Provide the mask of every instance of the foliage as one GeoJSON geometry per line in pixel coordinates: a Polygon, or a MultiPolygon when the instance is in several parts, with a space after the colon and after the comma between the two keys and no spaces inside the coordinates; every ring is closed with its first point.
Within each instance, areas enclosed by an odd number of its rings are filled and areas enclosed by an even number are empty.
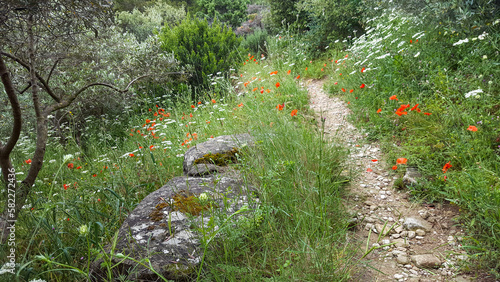
{"type": "Polygon", "coordinates": [[[226,25],[222,26],[216,19],[210,26],[207,20],[201,20],[188,15],[180,25],[170,28],[166,27],[162,29],[160,36],[163,50],[174,53],[176,59],[184,65],[192,67],[191,77],[188,78],[189,85],[193,87],[209,88],[210,83],[210,79],[209,75],[215,75],[219,76],[222,74],[227,75],[236,65],[240,50],[239,48],[241,40],[226,25]]]}
{"type": "Polygon", "coordinates": [[[269,36],[268,32],[264,29],[256,28],[253,33],[246,35],[245,39],[243,40],[241,44],[242,48],[249,50],[251,53],[258,54],[262,54],[266,55],[267,53],[267,47],[266,42],[269,38],[269,36]]]}
{"type": "Polygon", "coordinates": [[[307,24],[308,30],[306,35],[309,46],[308,51],[315,57],[326,50],[331,43],[338,39],[342,39],[350,38],[363,33],[362,18],[365,9],[362,0],[351,0],[347,1],[329,0],[325,1],[321,0],[303,0],[296,5],[298,10],[308,15],[308,22],[307,24]]]}
{"type": "Polygon", "coordinates": [[[200,8],[200,12],[197,14],[201,17],[207,17],[211,19],[217,19],[223,23],[225,23],[235,28],[239,26],[247,17],[247,4],[249,4],[249,0],[197,0],[197,3],[200,8]]]}
{"type": "MultiPolygon", "coordinates": [[[[348,51],[335,53],[332,61],[327,62],[327,70],[332,80],[328,87],[332,94],[343,95],[354,112],[353,120],[367,129],[370,138],[380,140],[392,159],[404,157],[425,175],[427,179],[411,189],[414,195],[427,201],[447,201],[457,205],[463,210],[462,223],[469,233],[466,249],[477,262],[476,267],[484,267],[499,276],[500,270],[499,260],[500,240],[494,234],[500,234],[499,215],[500,205],[499,174],[500,134],[498,68],[500,35],[498,31],[500,20],[489,21],[487,15],[478,18],[474,21],[477,26],[458,29],[461,24],[429,24],[427,17],[404,16],[396,9],[391,12],[384,11],[377,17],[369,19],[366,33],[355,40],[348,51]],[[443,169],[449,163],[451,168],[443,169]]],[[[494,4],[490,4],[483,10],[492,11],[494,4]]]]}
{"type": "Polygon", "coordinates": [[[144,13],[135,8],[131,12],[123,11],[116,14],[116,23],[126,31],[133,33],[139,41],[143,41],[150,36],[152,36],[155,31],[159,31],[164,26],[174,26],[180,23],[185,18],[186,14],[184,10],[184,7],[176,8],[158,0],[155,4],[144,8],[144,13]]]}
{"type": "Polygon", "coordinates": [[[270,6],[271,10],[271,27],[275,30],[286,29],[290,28],[293,30],[305,30],[307,25],[307,15],[304,11],[300,11],[296,6],[303,0],[278,0],[274,1],[269,1],[270,6]]]}

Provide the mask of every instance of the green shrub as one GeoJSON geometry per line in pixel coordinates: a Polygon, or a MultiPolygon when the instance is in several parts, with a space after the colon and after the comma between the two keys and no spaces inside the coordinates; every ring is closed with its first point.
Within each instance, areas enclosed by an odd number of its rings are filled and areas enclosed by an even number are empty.
{"type": "Polygon", "coordinates": [[[234,27],[238,26],[246,19],[247,15],[246,11],[247,9],[248,0],[197,0],[197,4],[198,4],[201,10],[199,14],[203,17],[207,17],[213,19],[217,18],[217,19],[234,27]]]}
{"type": "Polygon", "coordinates": [[[171,28],[166,27],[161,31],[160,38],[163,50],[174,53],[176,59],[184,65],[192,67],[192,72],[188,80],[189,86],[196,87],[207,88],[210,84],[210,74],[215,74],[219,72],[227,74],[231,68],[235,68],[239,57],[239,48],[241,41],[226,25],[222,26],[217,20],[210,26],[207,20],[201,20],[188,15],[179,26],[171,28]]]}
{"type": "Polygon", "coordinates": [[[306,36],[309,43],[309,50],[312,55],[316,57],[322,52],[326,50],[331,43],[337,39],[349,39],[357,34],[359,35],[363,33],[362,20],[362,14],[364,11],[363,1],[359,0],[338,1],[336,0],[303,0],[297,6],[299,10],[309,15],[309,19],[307,24],[308,30],[306,36]]]}
{"type": "Polygon", "coordinates": [[[259,28],[257,28],[252,34],[248,34],[245,39],[246,40],[243,40],[241,45],[244,49],[248,49],[252,54],[258,54],[260,53],[267,54],[267,47],[266,42],[268,38],[269,35],[267,31],[259,28]]]}
{"type": "Polygon", "coordinates": [[[183,7],[177,8],[161,2],[156,2],[155,6],[145,7],[144,12],[134,8],[132,12],[123,11],[116,14],[116,20],[119,26],[123,28],[124,30],[134,34],[139,41],[144,41],[148,36],[153,35],[154,29],[159,30],[163,25],[167,25],[171,26],[179,23],[186,15],[183,7]]]}

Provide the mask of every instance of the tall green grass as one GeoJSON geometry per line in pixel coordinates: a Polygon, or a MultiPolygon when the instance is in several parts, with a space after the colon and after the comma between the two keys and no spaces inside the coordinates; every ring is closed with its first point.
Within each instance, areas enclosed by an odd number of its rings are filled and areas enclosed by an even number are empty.
{"type": "MultiPolygon", "coordinates": [[[[115,233],[125,218],[147,194],[159,188],[175,176],[182,175],[183,154],[189,147],[219,135],[249,132],[257,139],[257,145],[242,156],[239,168],[248,183],[258,189],[259,206],[248,213],[249,220],[235,228],[225,228],[222,234],[205,245],[206,256],[199,278],[203,280],[236,280],[287,279],[291,277],[301,280],[343,280],[348,278],[352,254],[344,243],[347,220],[340,201],[343,179],[339,177],[345,152],[325,142],[307,106],[307,92],[298,86],[306,58],[301,49],[294,46],[293,37],[289,36],[285,42],[277,38],[270,41],[269,59],[246,62],[242,73],[229,79],[215,74],[211,78],[211,87],[203,96],[204,100],[197,101],[165,95],[154,97],[145,95],[138,98],[136,107],[125,108],[121,114],[87,118],[85,132],[77,139],[70,137],[62,143],[56,134],[50,137],[43,167],[29,199],[18,220],[16,234],[18,255],[16,279],[22,280],[43,279],[47,281],[80,281],[88,276],[90,263],[104,252],[103,246],[113,244],[115,233]],[[288,53],[285,57],[281,52],[285,47],[288,53]],[[278,71],[277,75],[269,75],[273,71],[278,71]],[[292,117],[292,110],[298,111],[292,117]],[[284,105],[280,111],[278,105],[284,105]]],[[[34,148],[32,136],[25,136],[13,154],[13,162],[17,173],[26,173],[29,166],[26,162],[34,148]]],[[[62,130],[68,136],[76,136],[70,124],[64,124],[62,130]]],[[[223,214],[214,214],[214,220],[225,221],[223,214]]],[[[8,274],[2,274],[2,278],[11,279],[8,274]]],[[[1,257],[8,250],[1,248],[1,257]]],[[[188,92],[184,97],[193,97],[188,92]]]]}

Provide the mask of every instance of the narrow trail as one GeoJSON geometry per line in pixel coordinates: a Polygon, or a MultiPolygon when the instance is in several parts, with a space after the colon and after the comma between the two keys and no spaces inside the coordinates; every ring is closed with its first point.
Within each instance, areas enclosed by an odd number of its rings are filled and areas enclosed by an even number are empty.
{"type": "Polygon", "coordinates": [[[461,281],[484,281],[480,279],[458,274],[457,265],[459,261],[467,261],[467,256],[461,247],[461,240],[464,235],[457,222],[458,208],[448,205],[425,205],[408,201],[408,193],[405,189],[397,191],[394,187],[394,182],[398,177],[388,166],[377,142],[371,142],[365,139],[366,135],[346,120],[350,111],[342,100],[336,97],[329,98],[323,90],[323,80],[310,80],[306,83],[309,94],[310,106],[316,113],[318,121],[320,117],[325,118],[325,133],[330,142],[342,143],[349,151],[348,164],[356,176],[349,185],[349,196],[344,200],[351,213],[356,215],[357,225],[354,231],[348,235],[360,246],[359,259],[370,249],[373,250],[361,260],[359,271],[352,281],[461,281]]]}

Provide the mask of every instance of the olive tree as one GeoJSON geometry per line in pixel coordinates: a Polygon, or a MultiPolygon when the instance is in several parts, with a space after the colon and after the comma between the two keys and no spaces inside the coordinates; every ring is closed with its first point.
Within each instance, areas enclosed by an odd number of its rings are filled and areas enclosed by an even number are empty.
{"type": "Polygon", "coordinates": [[[51,129],[47,117],[55,112],[71,105],[84,93],[91,92],[97,88],[105,88],[117,93],[124,93],[130,90],[132,84],[154,72],[157,76],[172,74],[166,71],[174,68],[176,64],[171,54],[161,53],[159,42],[153,38],[139,45],[136,41],[121,42],[117,39],[110,44],[109,39],[114,35],[121,33],[114,31],[112,20],[113,16],[110,3],[105,0],[88,1],[56,0],[46,1],[24,0],[7,0],[0,8],[0,74],[1,80],[0,95],[6,95],[7,99],[2,99],[3,112],[11,112],[9,128],[1,130],[9,136],[0,140],[0,163],[3,179],[8,189],[4,193],[15,191],[15,203],[7,201],[0,219],[0,227],[3,231],[2,241],[6,240],[8,222],[16,220],[42,167],[48,138],[48,133],[51,129]],[[11,155],[25,126],[25,118],[32,113],[36,135],[35,148],[27,175],[18,184],[11,159],[11,155]],[[29,96],[29,106],[25,101],[29,96]]]}

